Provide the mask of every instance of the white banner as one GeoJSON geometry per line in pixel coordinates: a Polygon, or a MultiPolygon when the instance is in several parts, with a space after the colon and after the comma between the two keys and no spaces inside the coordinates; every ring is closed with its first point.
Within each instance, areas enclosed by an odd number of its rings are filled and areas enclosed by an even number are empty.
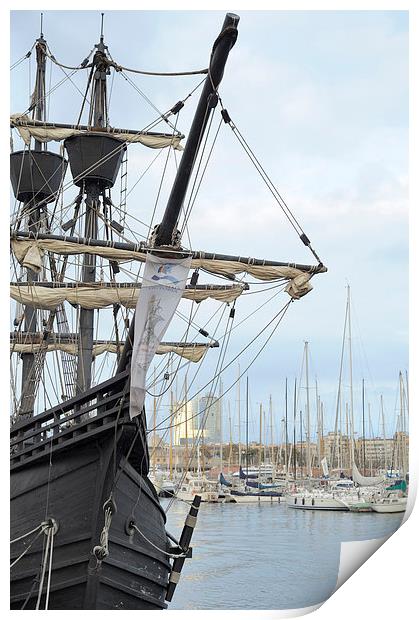
{"type": "Polygon", "coordinates": [[[147,253],[143,279],[136,307],[134,339],[131,366],[130,413],[131,419],[140,414],[144,404],[146,389],[146,375],[148,368],[174,314],[185,288],[191,263],[191,258],[169,260],[147,253]]]}

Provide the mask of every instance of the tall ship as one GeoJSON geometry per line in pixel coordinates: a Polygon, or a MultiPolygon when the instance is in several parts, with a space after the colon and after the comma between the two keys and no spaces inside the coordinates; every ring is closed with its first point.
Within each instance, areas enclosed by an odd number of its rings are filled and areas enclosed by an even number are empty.
{"type": "MultiPolygon", "coordinates": [[[[166,516],[149,476],[149,438],[156,425],[147,428],[146,397],[151,388],[150,363],[159,355],[161,393],[175,378],[181,363],[199,363],[219,348],[219,342],[193,323],[191,310],[185,333],[165,341],[165,334],[181,303],[193,306],[210,299],[227,307],[232,322],[236,302],[255,280],[281,282],[288,296],[287,306],[310,291],[312,276],[326,271],[302,229],[296,228],[302,242],[317,257],[314,266],[193,249],[187,234],[190,198],[201,179],[209,125],[214,114],[235,131],[236,127],[221,100],[219,90],[228,56],[237,40],[239,17],[228,12],[215,39],[207,68],[186,72],[156,73],[127,68],[112,58],[102,27],[99,41],[81,63],[70,67],[54,56],[42,31],[25,57],[37,58],[33,92],[28,110],[11,115],[12,146],[10,172],[13,195],[11,223],[11,268],[12,326],[10,334],[11,384],[11,609],[163,609],[172,599],[184,563],[191,555],[191,537],[198,515],[199,495],[193,501],[179,540],[165,530],[166,516]],[[198,103],[186,137],[178,129],[179,116],[191,93],[163,113],[157,113],[143,129],[111,126],[109,110],[115,73],[130,78],[131,73],[167,76],[197,75],[198,103]],[[144,227],[130,213],[127,168],[130,151],[149,148],[165,154],[181,153],[165,208],[144,227]],[[68,79],[79,73],[87,76],[77,117],[49,119],[48,101],[58,86],[46,83],[47,62],[59,68],[68,79]],[[188,339],[188,333],[198,333],[201,341],[188,339]],[[202,281],[208,273],[217,283],[202,281]]],[[[173,418],[169,416],[165,427],[170,428],[173,418]]]]}

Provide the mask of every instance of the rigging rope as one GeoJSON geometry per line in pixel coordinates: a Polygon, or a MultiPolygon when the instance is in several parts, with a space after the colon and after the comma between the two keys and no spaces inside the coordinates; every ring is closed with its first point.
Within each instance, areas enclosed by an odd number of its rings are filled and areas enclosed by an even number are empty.
{"type": "Polygon", "coordinates": [[[170,77],[181,76],[198,75],[207,74],[208,70],[207,68],[199,70],[188,71],[174,72],[154,72],[134,69],[125,67],[113,61],[108,61],[108,65],[113,67],[117,72],[125,71],[142,75],[170,77]]]}
{"type": "Polygon", "coordinates": [[[34,43],[29,51],[21,58],[15,62],[10,66],[10,71],[11,71],[18,66],[26,59],[30,58],[32,51],[36,44],[37,43],[34,43]]]}
{"type": "Polygon", "coordinates": [[[160,118],[166,122],[173,129],[175,129],[173,125],[164,114],[160,111],[143,91],[137,86],[133,80],[123,72],[119,74],[132,86],[149,105],[158,113],[160,118]]]}
{"type": "Polygon", "coordinates": [[[43,527],[43,523],[42,523],[35,528],[25,534],[21,535],[21,536],[10,541],[10,544],[14,544],[14,543],[19,541],[27,537],[33,533],[34,533],[43,527]]]}
{"type": "MultiPolygon", "coordinates": [[[[107,65],[114,68],[118,72],[125,71],[142,75],[170,77],[195,75],[208,74],[208,69],[206,68],[198,70],[170,72],[163,72],[147,71],[129,68],[122,66],[112,59],[110,60],[106,58],[105,60],[107,65]]],[[[66,65],[57,61],[48,44],[47,45],[47,55],[53,63],[60,67],[71,70],[78,70],[92,67],[92,63],[89,64],[89,60],[93,53],[95,48],[93,48],[83,61],[77,67],[66,65]]],[[[22,60],[29,56],[27,55],[22,60]]]]}
{"type": "MultiPolygon", "coordinates": [[[[209,152],[199,180],[198,179],[201,169],[206,147],[209,137],[215,112],[215,108],[213,108],[210,114],[211,114],[205,136],[204,138],[202,131],[200,136],[199,141],[203,140],[202,147],[200,147],[201,152],[197,168],[195,174],[188,203],[184,215],[184,221],[181,230],[181,234],[183,234],[187,225],[201,185],[205,173],[216,141],[221,124],[219,125],[209,152]],[[194,195],[195,186],[198,184],[194,195]]],[[[198,152],[192,165],[195,166],[198,156],[198,152]]],[[[209,104],[207,104],[207,113],[208,111],[209,104]]]]}
{"type": "Polygon", "coordinates": [[[222,106],[221,115],[225,123],[229,125],[240,144],[258,172],[279,206],[305,246],[308,247],[320,265],[324,264],[312,247],[309,239],[281,195],[247,142],[231,118],[226,109],[222,106]]]}
{"type": "Polygon", "coordinates": [[[47,52],[46,50],[45,54],[53,63],[62,68],[70,70],[75,71],[83,69],[90,67],[89,60],[93,53],[95,48],[93,48],[83,61],[77,67],[68,66],[64,64],[57,61],[55,57],[52,53],[48,44],[46,44],[47,52]]]}
{"type": "Polygon", "coordinates": [[[20,559],[29,551],[35,542],[39,537],[42,533],[42,530],[38,532],[38,533],[24,550],[10,565],[10,568],[17,564],[20,559]]]}
{"type": "MultiPolygon", "coordinates": [[[[258,333],[231,361],[218,373],[220,375],[238,359],[265,330],[277,319],[277,321],[261,348],[251,361],[250,363],[240,377],[247,371],[260,355],[280,323],[293,300],[291,299],[280,310],[258,333]]],[[[147,434],[149,434],[156,429],[164,430],[171,427],[160,427],[165,422],[170,420],[171,416],[167,416],[153,428],[147,430],[147,434]]],[[[234,383],[217,398],[216,403],[223,396],[231,390],[238,381],[238,378],[234,383]]],[[[206,384],[196,393],[189,399],[191,399],[196,396],[209,385],[210,385],[215,378],[214,376],[213,379],[206,384]]],[[[183,421],[171,426],[178,426],[185,423],[184,419],[183,421]]],[[[187,419],[194,419],[198,414],[194,414],[187,419]]],[[[180,409],[179,407],[173,414],[177,413],[180,409]]]]}
{"type": "Polygon", "coordinates": [[[66,81],[71,79],[75,72],[75,69],[74,71],[58,82],[46,93],[42,96],[37,99],[32,101],[29,107],[16,118],[17,121],[23,116],[32,111],[39,103],[43,101],[47,98],[60,86],[66,81]]]}
{"type": "Polygon", "coordinates": [[[48,609],[50,590],[51,583],[52,567],[53,550],[54,542],[54,526],[50,531],[50,540],[49,561],[48,576],[47,580],[46,595],[45,605],[44,609],[46,610],[48,609]]]}
{"type": "Polygon", "coordinates": [[[43,554],[42,563],[42,569],[40,582],[38,592],[38,596],[35,609],[37,610],[40,609],[40,604],[45,576],[48,556],[51,538],[51,531],[49,528],[47,534],[47,539],[43,554]]]}
{"type": "MultiPolygon", "coordinates": [[[[220,394],[218,398],[212,401],[212,405],[221,400],[223,396],[229,392],[238,382],[241,378],[248,370],[253,364],[266,346],[276,330],[279,324],[283,318],[292,300],[290,300],[282,309],[272,320],[272,321],[265,326],[262,331],[263,331],[280,315],[278,320],[276,324],[266,340],[260,349],[248,365],[233,383],[225,390],[220,394]]],[[[218,376],[221,376],[225,369],[229,367],[243,352],[247,347],[245,347],[237,356],[218,373],[218,376]]],[[[172,498],[167,507],[166,512],[170,509],[173,503],[175,498],[172,498]]],[[[186,424],[186,421],[193,419],[197,415],[193,415],[181,422],[186,424]]],[[[256,339],[262,332],[261,332],[254,338],[256,339]]],[[[185,473],[182,477],[182,481],[185,477],[185,473]]],[[[229,337],[230,336],[232,329],[230,329],[229,337]]],[[[177,425],[175,424],[171,424],[172,427],[177,425]]],[[[212,381],[216,378],[216,374],[212,381]]],[[[191,458],[189,463],[190,465],[191,458]]],[[[164,422],[165,420],[161,421],[164,422]]],[[[199,438],[199,432],[198,435],[199,438]]]]}
{"type": "Polygon", "coordinates": [[[162,549],[156,545],[149,539],[146,537],[144,533],[139,530],[135,523],[131,522],[131,527],[137,531],[146,541],[148,543],[154,548],[160,552],[168,557],[176,559],[177,558],[186,558],[187,556],[187,552],[185,552],[181,554],[172,554],[162,549]]]}
{"type": "MultiPolygon", "coordinates": [[[[163,169],[161,176],[160,181],[155,201],[147,234],[147,239],[149,239],[153,226],[154,219],[159,200],[165,177],[170,155],[171,150],[170,148],[167,150],[167,154],[163,169]]],[[[179,118],[179,111],[176,116],[176,120],[173,128],[172,137],[174,138],[176,131],[177,125],[179,118]]]]}
{"type": "MultiPolygon", "coordinates": [[[[234,303],[227,320],[226,328],[216,366],[214,374],[209,392],[208,401],[210,404],[206,406],[204,410],[197,413],[201,418],[199,424],[196,437],[195,437],[187,464],[184,469],[183,475],[179,481],[177,487],[179,489],[181,484],[183,484],[192,462],[195,448],[197,449],[199,457],[199,445],[200,441],[203,442],[203,434],[210,410],[217,400],[214,400],[214,395],[217,389],[221,374],[218,369],[223,367],[225,357],[229,343],[235,314],[234,309],[235,305],[234,303]],[[230,319],[232,324],[229,326],[230,319]]],[[[166,512],[169,510],[174,501],[174,495],[167,506],[166,512]]],[[[185,395],[185,419],[187,418],[186,397],[186,392],[185,395]]]]}

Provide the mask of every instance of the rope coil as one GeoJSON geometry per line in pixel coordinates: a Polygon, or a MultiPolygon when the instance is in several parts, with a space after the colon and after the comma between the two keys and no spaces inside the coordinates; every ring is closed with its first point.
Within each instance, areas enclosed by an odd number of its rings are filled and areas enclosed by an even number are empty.
{"type": "Polygon", "coordinates": [[[109,555],[109,532],[111,525],[113,515],[116,510],[116,506],[111,496],[103,506],[104,510],[104,525],[102,531],[100,535],[100,544],[93,547],[92,552],[96,559],[97,563],[96,567],[98,567],[103,560],[109,555]]]}

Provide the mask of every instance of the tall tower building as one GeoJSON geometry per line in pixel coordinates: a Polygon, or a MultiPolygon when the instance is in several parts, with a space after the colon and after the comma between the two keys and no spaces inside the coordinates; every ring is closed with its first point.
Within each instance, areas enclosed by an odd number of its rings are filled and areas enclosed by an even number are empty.
{"type": "Polygon", "coordinates": [[[174,426],[173,433],[173,437],[174,445],[180,446],[193,445],[198,433],[198,420],[197,411],[198,403],[197,399],[186,401],[174,402],[174,411],[176,412],[173,417],[173,422],[174,426]]]}
{"type": "Polygon", "coordinates": [[[204,429],[204,433],[203,433],[205,441],[209,443],[221,443],[221,399],[217,399],[217,397],[207,395],[198,399],[198,413],[197,418],[199,421],[199,426],[204,429]]]}

